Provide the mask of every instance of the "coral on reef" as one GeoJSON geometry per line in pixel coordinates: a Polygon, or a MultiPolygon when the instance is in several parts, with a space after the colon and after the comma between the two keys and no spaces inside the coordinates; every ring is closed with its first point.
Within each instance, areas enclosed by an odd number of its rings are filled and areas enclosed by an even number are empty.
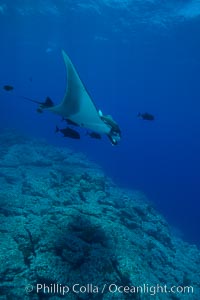
{"type": "Polygon", "coordinates": [[[156,293],[155,299],[191,299],[195,300],[200,299],[199,283],[200,279],[200,253],[196,247],[188,244],[171,234],[169,226],[160,214],[151,205],[140,192],[123,190],[116,186],[111,179],[107,178],[99,166],[93,164],[82,154],[75,153],[71,150],[53,147],[43,142],[24,138],[11,132],[6,132],[0,135],[1,148],[0,153],[0,255],[0,299],[50,299],[54,300],[63,298],[70,299],[150,299],[150,293],[109,292],[108,286],[113,285],[126,287],[141,286],[181,286],[193,286],[194,293],[156,293]],[[58,288],[65,286],[72,288],[76,284],[86,287],[86,292],[75,292],[71,290],[63,296],[58,288]],[[42,289],[37,292],[37,285],[44,285],[53,288],[49,291],[42,289]],[[105,291],[100,290],[106,285],[105,291]],[[98,293],[95,288],[99,288],[98,293]]]}

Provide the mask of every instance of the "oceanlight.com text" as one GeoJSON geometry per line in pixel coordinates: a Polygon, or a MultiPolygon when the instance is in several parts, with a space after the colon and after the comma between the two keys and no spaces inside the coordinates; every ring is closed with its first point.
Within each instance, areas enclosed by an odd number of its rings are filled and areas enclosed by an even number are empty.
{"type": "Polygon", "coordinates": [[[193,294],[194,290],[193,286],[173,286],[161,285],[159,284],[155,285],[145,284],[137,286],[132,285],[128,286],[118,285],[114,283],[109,284],[97,285],[91,284],[91,283],[83,285],[76,283],[72,285],[67,285],[69,284],[63,285],[58,283],[52,284],[42,284],[38,283],[35,287],[29,284],[25,288],[26,293],[36,292],[38,294],[47,294],[60,295],[64,296],[70,293],[79,294],[102,294],[106,293],[117,294],[148,294],[151,296],[158,294],[172,294],[176,295],[185,294],[193,294]]]}

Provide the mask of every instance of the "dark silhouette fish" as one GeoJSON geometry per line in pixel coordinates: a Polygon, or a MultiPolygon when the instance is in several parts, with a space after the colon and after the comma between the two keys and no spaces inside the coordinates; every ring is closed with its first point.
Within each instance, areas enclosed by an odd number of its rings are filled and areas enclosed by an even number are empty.
{"type": "Polygon", "coordinates": [[[80,126],[78,124],[74,122],[69,119],[65,118],[62,118],[62,121],[66,121],[69,125],[78,126],[80,126]]]}
{"type": "Polygon", "coordinates": [[[15,88],[13,86],[9,85],[4,85],[3,88],[5,91],[11,91],[15,88]]]}
{"type": "Polygon", "coordinates": [[[80,139],[80,134],[76,131],[75,130],[70,128],[71,127],[67,127],[63,129],[59,129],[57,125],[56,128],[55,132],[58,133],[56,132],[60,132],[62,133],[64,137],[68,137],[74,139],[80,139]]]}
{"type": "Polygon", "coordinates": [[[141,119],[151,121],[155,120],[155,117],[153,115],[146,112],[147,113],[138,113],[138,117],[143,118],[141,119]]]}
{"type": "Polygon", "coordinates": [[[96,139],[101,139],[101,135],[99,133],[93,132],[87,132],[86,134],[90,136],[91,138],[96,139]]]}

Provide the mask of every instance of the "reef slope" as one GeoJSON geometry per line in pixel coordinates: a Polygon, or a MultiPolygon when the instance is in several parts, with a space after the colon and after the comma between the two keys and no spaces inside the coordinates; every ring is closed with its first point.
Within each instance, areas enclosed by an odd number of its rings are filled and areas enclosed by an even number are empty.
{"type": "Polygon", "coordinates": [[[173,236],[167,223],[145,198],[143,194],[137,191],[129,191],[121,189],[114,184],[111,179],[107,178],[99,166],[92,163],[81,153],[75,153],[69,149],[57,148],[40,141],[28,139],[9,131],[4,131],[0,136],[0,244],[0,300],[7,299],[73,299],[150,299],[151,295],[147,293],[112,293],[107,291],[110,284],[115,284],[119,286],[157,285],[178,286],[193,286],[195,293],[157,293],[153,299],[190,299],[195,300],[200,299],[199,287],[200,281],[200,253],[196,247],[188,244],[173,236]],[[36,292],[36,284],[45,284],[50,287],[54,284],[66,285],[71,288],[74,284],[98,286],[100,290],[106,283],[105,293],[93,293],[89,292],[81,293],[70,292],[64,296],[56,292],[44,293],[44,291],[36,292]],[[27,291],[33,287],[32,293],[27,291]]]}

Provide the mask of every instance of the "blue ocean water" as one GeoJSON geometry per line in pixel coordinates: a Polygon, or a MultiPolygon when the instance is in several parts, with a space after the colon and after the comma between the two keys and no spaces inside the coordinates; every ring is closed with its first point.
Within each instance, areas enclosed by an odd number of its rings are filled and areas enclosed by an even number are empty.
{"type": "Polygon", "coordinates": [[[199,235],[200,221],[199,217],[200,183],[199,177],[200,163],[199,155],[200,151],[199,80],[200,64],[200,5],[198,0],[184,1],[100,1],[28,1],[0,0],[0,32],[1,36],[0,59],[0,85],[11,84],[16,88],[10,93],[1,90],[0,99],[1,106],[0,117],[0,128],[15,128],[21,132],[34,137],[45,138],[52,144],[69,146],[85,153],[93,160],[100,164],[104,169],[120,186],[142,190],[167,219],[176,231],[180,231],[188,241],[200,244],[199,235]],[[118,146],[112,147],[106,138],[101,141],[90,139],[84,135],[80,141],[73,141],[54,134],[56,125],[64,126],[59,117],[47,113],[40,115],[36,113],[34,104],[24,101],[20,95],[43,100],[48,95],[58,104],[65,92],[66,78],[65,69],[61,53],[62,48],[68,53],[97,106],[106,114],[111,114],[120,125],[122,132],[122,140],[118,146]],[[137,118],[137,113],[146,111],[155,115],[155,122],[148,122],[137,118]]]}

